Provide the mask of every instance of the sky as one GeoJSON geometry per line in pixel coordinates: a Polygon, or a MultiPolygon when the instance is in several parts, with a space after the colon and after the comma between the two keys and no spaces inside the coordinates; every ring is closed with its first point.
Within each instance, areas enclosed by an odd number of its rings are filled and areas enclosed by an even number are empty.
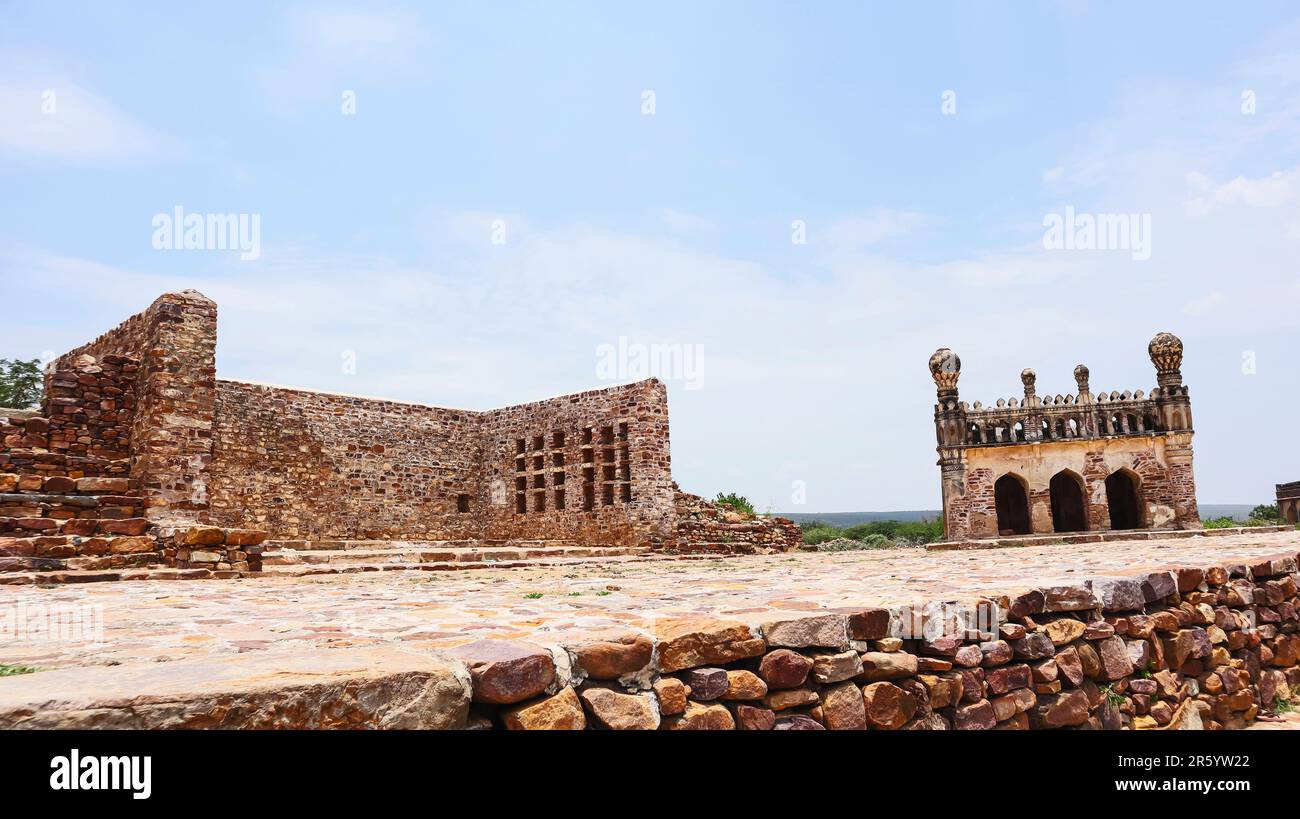
{"type": "Polygon", "coordinates": [[[639,352],[665,352],[649,372],[668,383],[674,477],[687,492],[740,492],[762,510],[817,512],[940,508],[928,356],[946,346],[962,357],[961,397],[986,403],[1020,394],[1020,369],[1035,367],[1041,393],[1072,392],[1074,364],[1090,366],[1093,392],[1154,387],[1146,343],[1162,329],[1182,337],[1195,419],[1196,476],[1201,503],[1271,503],[1274,483],[1300,479],[1300,449],[1294,439],[1300,248],[1300,9],[1289,3],[777,3],[743,2],[409,4],[0,3],[0,357],[41,358],[85,343],[168,291],[195,287],[219,303],[219,376],[480,410],[634,380],[639,352]],[[218,245],[170,249],[158,230],[178,209],[193,216],[233,214],[258,227],[255,253],[218,245]],[[1133,218],[1134,233],[1111,242],[1052,243],[1046,226],[1066,214],[1133,218]]]}

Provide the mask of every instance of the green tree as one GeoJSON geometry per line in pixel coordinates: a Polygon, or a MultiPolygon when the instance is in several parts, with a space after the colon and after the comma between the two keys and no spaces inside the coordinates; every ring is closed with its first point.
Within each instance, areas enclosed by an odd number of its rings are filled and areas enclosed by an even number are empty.
{"type": "Polygon", "coordinates": [[[43,378],[39,358],[28,361],[0,359],[0,407],[23,409],[34,407],[40,403],[43,395],[43,378]]]}
{"type": "Polygon", "coordinates": [[[754,515],[754,508],[751,502],[746,498],[734,493],[725,494],[719,493],[716,498],[716,502],[721,505],[727,506],[738,513],[754,515]]]}
{"type": "Polygon", "coordinates": [[[1264,505],[1257,505],[1250,513],[1249,518],[1259,520],[1279,520],[1281,516],[1277,504],[1266,504],[1264,505]]]}

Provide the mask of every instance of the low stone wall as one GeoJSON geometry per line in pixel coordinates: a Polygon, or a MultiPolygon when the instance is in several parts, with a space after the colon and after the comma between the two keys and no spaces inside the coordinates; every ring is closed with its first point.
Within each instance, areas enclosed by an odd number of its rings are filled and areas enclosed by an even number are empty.
{"type": "Polygon", "coordinates": [[[787,518],[741,514],[728,507],[688,493],[675,490],[675,524],[672,537],[658,545],[663,551],[679,553],[753,554],[790,551],[802,547],[802,533],[797,524],[787,518]]]}
{"type": "MultiPolygon", "coordinates": [[[[332,718],[333,695],[349,710],[360,700],[347,693],[385,676],[383,664],[358,664],[350,650],[320,649],[238,658],[237,666],[256,665],[256,673],[236,672],[184,692],[230,658],[189,659],[45,672],[0,680],[0,726],[121,727],[401,727],[401,704],[413,704],[411,720],[422,726],[521,729],[814,730],[1228,729],[1246,727],[1263,711],[1300,697],[1300,574],[1293,545],[1286,553],[1259,556],[1237,565],[1167,565],[1127,576],[1084,577],[953,603],[953,595],[911,606],[840,607],[820,610],[747,612],[748,622],[701,617],[664,617],[642,628],[535,632],[534,641],[483,639],[405,660],[400,673],[428,671],[441,679],[437,701],[426,698],[427,678],[405,686],[380,684],[353,721],[332,718]],[[135,704],[170,703],[157,719],[132,716],[135,704]],[[274,707],[281,670],[287,708],[274,707]],[[251,703],[234,713],[223,707],[227,702],[251,703]],[[79,687],[71,681],[92,678],[96,684],[79,687]]],[[[530,624],[503,622],[498,627],[526,633],[530,624]]]]}

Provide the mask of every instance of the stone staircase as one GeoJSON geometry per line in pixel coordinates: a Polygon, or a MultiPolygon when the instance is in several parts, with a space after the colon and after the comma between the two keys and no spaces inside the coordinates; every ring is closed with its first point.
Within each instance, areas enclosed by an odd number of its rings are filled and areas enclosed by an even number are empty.
{"type": "Polygon", "coordinates": [[[596,559],[644,555],[650,553],[646,548],[615,546],[579,546],[570,541],[522,540],[500,541],[337,540],[331,541],[272,540],[266,542],[262,560],[262,574],[290,574],[294,575],[389,570],[452,570],[482,568],[502,568],[550,563],[578,562],[596,559]]]}

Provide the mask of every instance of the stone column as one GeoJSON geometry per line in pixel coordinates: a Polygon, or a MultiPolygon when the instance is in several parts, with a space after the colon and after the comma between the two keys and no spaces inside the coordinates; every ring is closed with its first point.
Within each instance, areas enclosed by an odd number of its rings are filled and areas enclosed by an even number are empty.
{"type": "Polygon", "coordinates": [[[145,330],[137,389],[137,404],[132,433],[132,474],[144,497],[145,516],[155,522],[207,522],[208,503],[206,471],[212,457],[212,432],[216,393],[215,355],[217,311],[215,303],[195,290],[161,295],[145,313],[145,330]]]}

